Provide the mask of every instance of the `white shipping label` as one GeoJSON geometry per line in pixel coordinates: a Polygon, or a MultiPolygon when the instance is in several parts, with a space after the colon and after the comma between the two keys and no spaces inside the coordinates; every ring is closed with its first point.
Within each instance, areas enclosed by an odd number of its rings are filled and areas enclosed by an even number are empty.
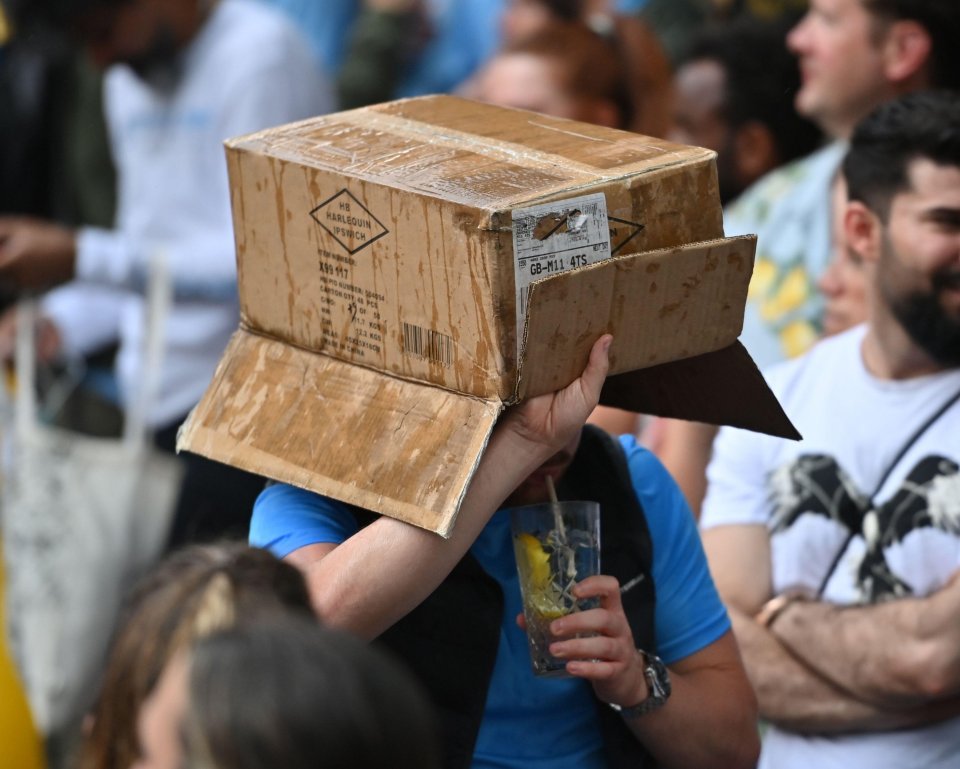
{"type": "Polygon", "coordinates": [[[518,357],[520,353],[529,286],[532,282],[550,275],[602,261],[611,255],[609,226],[605,198],[601,192],[588,195],[519,209],[512,210],[512,226],[515,263],[518,357]]]}

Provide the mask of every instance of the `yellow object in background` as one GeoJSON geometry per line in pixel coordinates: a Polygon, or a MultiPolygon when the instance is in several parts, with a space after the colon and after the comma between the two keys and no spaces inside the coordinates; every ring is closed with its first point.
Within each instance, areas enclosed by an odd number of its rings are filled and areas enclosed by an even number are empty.
{"type": "MultiPolygon", "coordinates": [[[[41,740],[33,725],[28,705],[6,643],[5,632],[0,635],[0,765],[5,769],[44,769],[44,761],[41,740]]],[[[0,628],[5,628],[3,600],[4,592],[3,565],[0,561],[0,628]]]]}
{"type": "Polygon", "coordinates": [[[808,351],[821,337],[809,321],[799,320],[788,324],[780,330],[780,336],[781,348],[787,358],[796,357],[808,351]]]}
{"type": "Polygon", "coordinates": [[[2,2],[0,2],[0,46],[3,46],[10,38],[12,33],[11,28],[6,11],[2,2]]]}

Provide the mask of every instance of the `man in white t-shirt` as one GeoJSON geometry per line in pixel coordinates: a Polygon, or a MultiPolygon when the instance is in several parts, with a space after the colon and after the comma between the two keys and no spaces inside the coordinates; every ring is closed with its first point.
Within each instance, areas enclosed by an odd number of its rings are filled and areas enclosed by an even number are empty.
{"type": "Polygon", "coordinates": [[[843,164],[850,196],[844,215],[846,238],[867,269],[870,307],[867,323],[820,342],[807,355],[772,368],[767,379],[805,439],[794,444],[725,428],[718,437],[701,523],[711,570],[732,615],[738,640],[765,719],[770,722],[760,764],[763,769],[955,767],[960,755],[960,427],[960,101],[948,93],[928,92],[909,95],[880,107],[858,126],[843,164]]]}

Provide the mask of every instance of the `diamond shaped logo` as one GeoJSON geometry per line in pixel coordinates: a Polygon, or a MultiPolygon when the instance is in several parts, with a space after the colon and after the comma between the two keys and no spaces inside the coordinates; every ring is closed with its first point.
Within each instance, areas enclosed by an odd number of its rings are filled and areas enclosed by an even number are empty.
{"type": "Polygon", "coordinates": [[[370,245],[390,231],[358,200],[349,191],[344,189],[319,205],[309,213],[313,219],[327,232],[351,255],[370,245]]]}

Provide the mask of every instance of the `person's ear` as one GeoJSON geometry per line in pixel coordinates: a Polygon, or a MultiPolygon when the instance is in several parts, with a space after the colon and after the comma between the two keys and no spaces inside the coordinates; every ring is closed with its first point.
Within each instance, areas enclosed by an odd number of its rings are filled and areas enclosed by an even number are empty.
{"type": "Polygon", "coordinates": [[[847,247],[867,263],[877,263],[881,251],[883,232],[883,225],[878,216],[860,201],[855,200],[847,202],[843,214],[844,235],[847,247]]]}
{"type": "Polygon", "coordinates": [[[780,164],[779,153],[776,140],[770,129],[761,122],[753,120],[746,122],[737,128],[734,135],[734,167],[738,181],[745,187],[780,164]]]}
{"type": "Polygon", "coordinates": [[[884,71],[887,78],[894,84],[901,84],[925,74],[931,64],[932,50],[932,39],[926,29],[917,22],[910,20],[898,20],[890,24],[883,49],[884,71]]]}

